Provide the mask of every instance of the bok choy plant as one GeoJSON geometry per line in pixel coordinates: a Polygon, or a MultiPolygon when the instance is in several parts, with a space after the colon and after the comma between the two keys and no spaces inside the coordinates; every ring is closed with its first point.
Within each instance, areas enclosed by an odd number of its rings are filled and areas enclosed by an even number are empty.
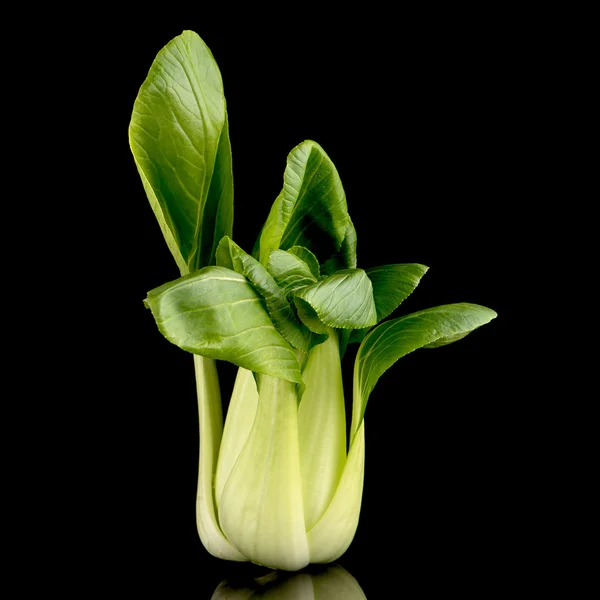
{"type": "Polygon", "coordinates": [[[494,310],[467,302],[434,307],[395,318],[389,317],[413,291],[428,268],[419,264],[388,264],[364,270],[357,265],[357,238],[338,171],[323,149],[313,141],[303,141],[288,154],[282,189],[272,206],[252,251],[246,253],[233,239],[233,177],[227,115],[221,75],[210,50],[195,32],[185,31],[160,50],[135,101],[129,131],[130,145],[146,194],[182,276],[149,292],[145,300],[161,333],[169,341],[193,355],[197,387],[200,434],[200,453],[196,524],[204,547],[214,556],[233,561],[251,561],[272,568],[296,571],[311,563],[328,563],[343,555],[353,539],[359,519],[365,463],[365,408],[378,379],[401,357],[420,348],[432,348],[455,342],[496,317],[494,310]],[[352,411],[348,440],[341,366],[347,344],[359,344],[354,364],[352,411]],[[239,366],[225,421],[223,417],[216,363],[219,359],[239,366]]]}

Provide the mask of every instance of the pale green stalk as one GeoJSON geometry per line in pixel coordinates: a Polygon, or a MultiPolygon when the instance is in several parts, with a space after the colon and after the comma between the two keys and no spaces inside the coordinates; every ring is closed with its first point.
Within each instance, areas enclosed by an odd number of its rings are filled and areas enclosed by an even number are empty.
{"type": "Polygon", "coordinates": [[[302,375],[306,385],[300,404],[298,414],[298,421],[302,483],[306,529],[310,530],[323,515],[333,496],[340,478],[346,458],[346,428],[343,386],[338,338],[334,329],[328,328],[329,337],[325,342],[314,347],[310,352],[302,375]]]}
{"type": "Polygon", "coordinates": [[[215,360],[194,354],[194,361],[198,402],[200,437],[200,454],[196,508],[198,533],[204,546],[212,555],[223,559],[235,561],[247,561],[248,559],[232,546],[223,534],[219,526],[214,502],[213,483],[216,467],[223,426],[222,410],[219,385],[215,360]]]}
{"type": "Polygon", "coordinates": [[[308,539],[311,563],[328,563],[337,560],[349,547],[354,537],[358,524],[361,505],[364,480],[365,448],[364,425],[364,419],[351,444],[347,459],[338,485],[332,500],[323,516],[308,533],[308,539]]]}
{"type": "Polygon", "coordinates": [[[295,383],[269,376],[261,376],[257,413],[249,436],[233,468],[221,495],[219,511],[220,522],[224,533],[234,546],[256,563],[285,570],[298,570],[309,564],[309,556],[303,508],[298,437],[298,406],[295,383]]]}
{"type": "Polygon", "coordinates": [[[353,375],[353,387],[352,410],[352,414],[350,430],[350,444],[352,445],[360,423],[363,413],[363,396],[361,392],[359,366],[360,368],[360,361],[355,360],[353,375]]]}
{"type": "Polygon", "coordinates": [[[247,369],[239,368],[237,374],[227,413],[220,447],[215,480],[215,496],[218,509],[222,492],[234,466],[249,435],[255,418],[258,404],[258,392],[253,373],[247,369]]]}
{"type": "Polygon", "coordinates": [[[311,563],[327,563],[337,560],[347,549],[353,540],[359,520],[364,481],[365,449],[364,419],[360,421],[362,399],[360,393],[358,368],[354,369],[352,418],[350,433],[350,447],[341,478],[332,500],[325,513],[313,528],[308,531],[308,535],[311,563]]]}

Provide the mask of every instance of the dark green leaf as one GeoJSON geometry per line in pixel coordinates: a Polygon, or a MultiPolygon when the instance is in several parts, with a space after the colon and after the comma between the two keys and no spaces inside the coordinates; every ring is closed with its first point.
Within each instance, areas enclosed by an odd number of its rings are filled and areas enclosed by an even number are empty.
{"type": "Polygon", "coordinates": [[[349,219],[345,194],[337,170],[322,148],[314,141],[305,141],[293,149],[288,156],[284,177],[283,189],[275,201],[263,227],[260,239],[260,262],[266,266],[271,252],[277,249],[287,250],[295,246],[304,246],[316,255],[320,262],[325,262],[333,253],[338,253],[347,234],[349,219]]]}
{"type": "Polygon", "coordinates": [[[431,347],[435,344],[446,343],[459,339],[495,318],[497,314],[491,309],[479,305],[464,303],[438,306],[384,322],[371,330],[360,345],[355,361],[354,382],[354,409],[352,431],[356,431],[362,420],[370,394],[379,379],[398,359],[419,348],[431,347]]]}
{"type": "Polygon", "coordinates": [[[321,270],[324,275],[329,275],[340,270],[350,268],[356,268],[357,264],[357,238],[356,231],[350,217],[348,217],[348,223],[345,236],[341,248],[330,257],[322,266],[321,270]]]}
{"type": "Polygon", "coordinates": [[[231,235],[233,212],[233,190],[230,147],[224,94],[220,72],[211,52],[195,32],[185,31],[165,46],[158,54],[136,98],[129,128],[130,147],[149,200],[167,243],[183,275],[214,262],[215,249],[222,235],[231,235]]]}

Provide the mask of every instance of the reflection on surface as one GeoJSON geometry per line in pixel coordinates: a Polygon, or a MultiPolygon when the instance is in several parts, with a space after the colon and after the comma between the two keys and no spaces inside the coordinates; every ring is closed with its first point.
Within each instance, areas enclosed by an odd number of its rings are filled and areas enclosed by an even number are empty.
{"type": "Polygon", "coordinates": [[[367,600],[358,582],[342,567],[335,565],[326,567],[310,566],[296,573],[273,571],[264,576],[255,579],[235,580],[224,580],[217,588],[212,596],[211,600],[246,600],[250,599],[279,600],[367,600]]]}

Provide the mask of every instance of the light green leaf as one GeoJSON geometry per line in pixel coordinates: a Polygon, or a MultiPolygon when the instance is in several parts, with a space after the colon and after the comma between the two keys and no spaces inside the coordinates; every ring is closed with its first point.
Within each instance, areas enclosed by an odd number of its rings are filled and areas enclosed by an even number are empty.
{"type": "Polygon", "coordinates": [[[373,326],[376,322],[376,311],[371,283],[365,272],[361,269],[345,269],[325,278],[314,284],[303,288],[296,291],[296,297],[308,303],[316,312],[320,320],[329,327],[354,329],[373,326]]]}
{"type": "Polygon", "coordinates": [[[311,305],[307,302],[296,296],[294,299],[298,317],[307,328],[316,335],[323,335],[323,341],[327,336],[327,326],[320,320],[318,315],[311,305]]]}
{"type": "Polygon", "coordinates": [[[300,383],[301,379],[299,367],[294,351],[274,326],[260,296],[245,277],[231,270],[221,267],[207,267],[159,287],[149,292],[144,304],[151,310],[160,331],[169,341],[186,351],[212,358],[226,360],[246,369],[300,383]]]}
{"type": "Polygon", "coordinates": [[[260,262],[266,266],[271,252],[277,249],[287,250],[295,246],[304,246],[316,255],[320,262],[325,262],[333,253],[338,253],[347,234],[349,219],[345,194],[337,170],[322,148],[315,141],[305,141],[294,148],[288,156],[284,177],[283,189],[275,201],[263,227],[260,239],[260,262]]]}
{"type": "Polygon", "coordinates": [[[311,345],[310,333],[298,320],[289,301],[286,296],[273,277],[262,264],[244,251],[226,235],[221,241],[217,250],[217,264],[233,270],[247,278],[265,301],[267,309],[275,327],[292,346],[306,353],[311,345]]]}
{"type": "Polygon", "coordinates": [[[311,251],[306,248],[302,246],[293,246],[287,250],[287,251],[296,256],[302,260],[306,263],[315,279],[316,280],[321,279],[320,268],[319,263],[316,257],[311,251]]]}
{"type": "Polygon", "coordinates": [[[352,427],[352,435],[357,431],[363,419],[365,410],[370,394],[380,377],[401,357],[419,348],[430,346],[435,343],[449,342],[464,336],[490,321],[498,315],[493,310],[479,305],[464,303],[458,303],[434,307],[384,322],[370,331],[361,344],[355,358],[352,427]]]}
{"type": "MultiPolygon", "coordinates": [[[[410,264],[397,264],[385,265],[365,270],[373,286],[373,292],[377,313],[377,322],[381,321],[390,315],[415,289],[423,275],[427,272],[428,267],[420,264],[414,263],[410,264]]],[[[350,337],[349,343],[361,342],[369,330],[354,330],[350,337]]]]}
{"type": "Polygon", "coordinates": [[[448,344],[453,343],[462,339],[470,332],[465,333],[460,333],[453,336],[449,336],[445,338],[442,338],[422,347],[424,348],[436,348],[448,345],[448,344]]]}
{"type": "Polygon", "coordinates": [[[391,314],[415,289],[429,268],[423,265],[414,263],[412,264],[393,264],[367,269],[366,272],[373,286],[373,291],[377,313],[378,323],[391,314]]]}
{"type": "Polygon", "coordinates": [[[316,279],[307,263],[296,255],[284,250],[273,250],[270,255],[267,270],[272,275],[280,289],[283,291],[288,298],[292,296],[293,292],[316,282],[316,279]]]}
{"type": "Polygon", "coordinates": [[[165,46],[157,55],[135,101],[129,129],[129,140],[132,153],[149,200],[169,248],[175,259],[182,275],[213,263],[216,246],[223,235],[231,235],[233,215],[233,187],[231,167],[231,153],[222,80],[218,67],[209,49],[197,34],[191,31],[185,31],[165,46]]]}

